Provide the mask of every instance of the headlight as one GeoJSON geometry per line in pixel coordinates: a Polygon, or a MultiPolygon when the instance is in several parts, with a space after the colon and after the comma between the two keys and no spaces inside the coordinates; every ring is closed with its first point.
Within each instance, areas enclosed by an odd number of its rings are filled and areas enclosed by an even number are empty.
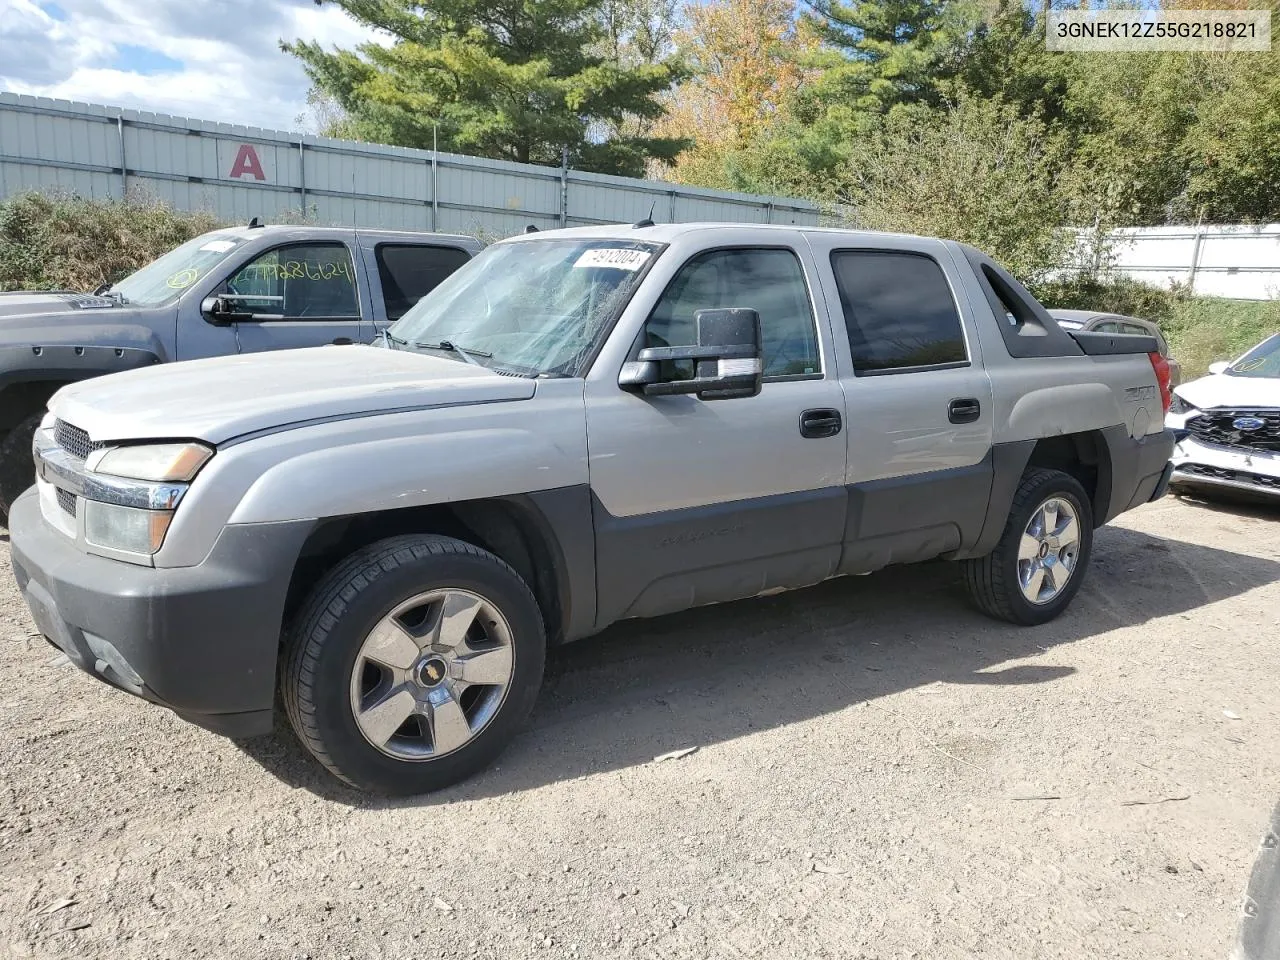
{"type": "Polygon", "coordinates": [[[173,511],[147,510],[84,499],[81,503],[85,526],[85,541],[96,546],[137,554],[148,555],[156,553],[162,544],[173,515],[173,511]]]}
{"type": "Polygon", "coordinates": [[[1178,393],[1174,392],[1170,407],[1170,413],[1182,415],[1197,412],[1197,408],[1192,405],[1183,399],[1178,393]]]}
{"type": "Polygon", "coordinates": [[[163,443],[159,444],[139,444],[107,448],[90,454],[85,468],[96,473],[156,482],[178,482],[191,480],[215,451],[200,443],[163,443]]]}

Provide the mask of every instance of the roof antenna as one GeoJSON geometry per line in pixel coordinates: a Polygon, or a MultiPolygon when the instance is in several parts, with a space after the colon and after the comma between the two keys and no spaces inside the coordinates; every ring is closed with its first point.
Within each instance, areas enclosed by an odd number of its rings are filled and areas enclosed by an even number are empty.
{"type": "Polygon", "coordinates": [[[643,219],[633,224],[633,228],[642,228],[655,226],[652,216],[656,208],[656,197],[652,203],[648,215],[643,219]]]}
{"type": "Polygon", "coordinates": [[[539,228],[533,224],[529,224],[524,228],[524,233],[528,234],[533,233],[539,232],[539,228]]]}
{"type": "Polygon", "coordinates": [[[265,225],[260,222],[260,218],[258,216],[254,216],[250,221],[248,225],[248,229],[260,228],[265,225]]]}

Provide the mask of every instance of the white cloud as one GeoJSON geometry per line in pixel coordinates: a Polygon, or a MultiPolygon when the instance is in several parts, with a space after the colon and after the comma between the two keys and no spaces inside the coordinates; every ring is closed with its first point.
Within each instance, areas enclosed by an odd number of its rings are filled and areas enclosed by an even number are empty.
{"type": "Polygon", "coordinates": [[[31,0],[0,0],[0,90],[111,105],[263,127],[291,129],[304,108],[308,81],[297,60],[279,50],[279,40],[305,39],[348,48],[367,41],[387,41],[356,23],[331,3],[319,7],[309,0],[214,0],[193,6],[188,0],[57,0],[52,14],[31,0]],[[130,60],[129,48],[144,48],[181,65],[149,73],[130,60]]]}

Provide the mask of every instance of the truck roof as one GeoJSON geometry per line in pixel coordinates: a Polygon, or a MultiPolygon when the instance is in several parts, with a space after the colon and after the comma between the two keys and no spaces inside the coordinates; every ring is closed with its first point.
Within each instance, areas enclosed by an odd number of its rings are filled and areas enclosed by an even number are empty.
{"type": "Polygon", "coordinates": [[[236,226],[221,228],[211,232],[233,235],[245,239],[281,234],[297,235],[301,232],[317,237],[349,235],[354,230],[358,235],[390,239],[420,242],[427,240],[435,242],[463,242],[474,245],[475,238],[467,235],[457,234],[435,233],[428,231],[399,231],[385,229],[312,225],[308,224],[267,224],[259,226],[236,226]]]}
{"type": "Polygon", "coordinates": [[[668,243],[679,237],[698,232],[716,230],[739,230],[752,232],[794,232],[822,234],[836,234],[870,242],[888,237],[907,237],[912,235],[873,231],[803,225],[707,221],[636,226],[628,224],[614,224],[563,228],[518,235],[502,242],[553,238],[574,239],[631,239],[659,243],[668,243]]]}

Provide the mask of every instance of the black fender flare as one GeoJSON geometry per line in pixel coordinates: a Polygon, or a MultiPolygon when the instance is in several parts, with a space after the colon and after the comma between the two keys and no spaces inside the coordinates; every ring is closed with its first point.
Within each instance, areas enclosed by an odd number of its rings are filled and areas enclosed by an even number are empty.
{"type": "Polygon", "coordinates": [[[101,346],[35,343],[30,345],[0,347],[0,422],[28,415],[23,411],[14,411],[10,408],[17,396],[30,396],[24,391],[16,394],[11,388],[25,384],[66,384],[108,374],[146,367],[163,361],[154,350],[135,346],[101,346]]]}

